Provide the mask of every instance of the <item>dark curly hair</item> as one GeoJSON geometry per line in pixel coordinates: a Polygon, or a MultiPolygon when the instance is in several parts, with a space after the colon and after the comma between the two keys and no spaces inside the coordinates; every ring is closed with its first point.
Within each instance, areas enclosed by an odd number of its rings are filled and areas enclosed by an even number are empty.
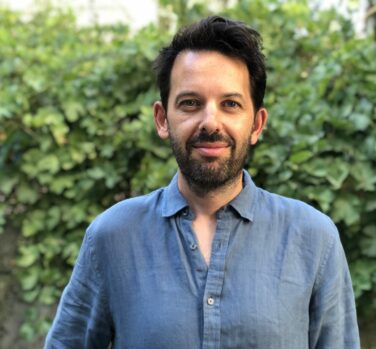
{"type": "Polygon", "coordinates": [[[262,52],[262,39],[260,35],[257,31],[238,21],[234,21],[220,16],[210,16],[179,31],[174,37],[170,45],[161,50],[153,65],[157,78],[157,82],[160,92],[161,101],[165,109],[167,110],[168,99],[170,91],[170,79],[172,67],[177,56],[180,52],[188,50],[197,51],[204,50],[217,51],[227,56],[237,58],[243,61],[247,66],[249,74],[251,90],[251,97],[256,110],[263,106],[263,101],[266,85],[265,57],[262,52]]]}

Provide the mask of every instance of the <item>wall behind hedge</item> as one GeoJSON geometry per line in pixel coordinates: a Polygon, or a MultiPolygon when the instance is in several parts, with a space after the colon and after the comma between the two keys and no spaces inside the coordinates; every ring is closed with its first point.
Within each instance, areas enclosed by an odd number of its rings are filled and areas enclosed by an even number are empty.
{"type": "MultiPolygon", "coordinates": [[[[170,23],[162,18],[160,26],[150,26],[132,35],[124,25],[78,28],[73,13],[45,7],[26,22],[16,13],[0,9],[0,230],[10,224],[20,231],[16,272],[22,289],[23,300],[31,306],[38,304],[54,305],[70,275],[86,227],[100,211],[121,199],[143,193],[166,184],[177,170],[168,145],[159,140],[154,130],[151,105],[158,96],[150,66],[161,46],[170,39],[170,23]]],[[[269,74],[266,104],[270,113],[269,125],[261,143],[254,148],[247,166],[257,183],[269,190],[308,201],[332,217],[340,230],[351,268],[360,318],[376,317],[376,119],[375,111],[376,87],[376,49],[372,38],[355,38],[351,22],[330,11],[311,13],[305,1],[260,1],[240,0],[234,8],[223,11],[227,15],[247,22],[263,34],[269,74]]],[[[30,338],[47,330],[49,324],[32,311],[21,330],[24,336],[30,338]]],[[[209,12],[204,6],[185,7],[182,22],[189,22],[209,12]]]]}

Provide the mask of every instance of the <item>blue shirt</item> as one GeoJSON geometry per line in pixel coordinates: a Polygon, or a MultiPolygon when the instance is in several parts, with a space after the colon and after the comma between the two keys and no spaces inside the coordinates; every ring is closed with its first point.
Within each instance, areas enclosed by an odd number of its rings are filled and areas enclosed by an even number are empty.
{"type": "Polygon", "coordinates": [[[217,212],[217,222],[209,267],[199,250],[196,236],[192,229],[193,214],[178,188],[176,175],[169,186],[145,196],[125,200],[115,205],[97,217],[88,229],[69,283],[63,293],[55,319],[46,340],[45,348],[108,348],[110,342],[115,349],[301,349],[309,348],[352,349],[360,348],[353,292],[348,267],[336,228],[328,217],[302,202],[272,194],[255,186],[246,171],[243,176],[244,187],[240,194],[231,202],[217,212]]]}

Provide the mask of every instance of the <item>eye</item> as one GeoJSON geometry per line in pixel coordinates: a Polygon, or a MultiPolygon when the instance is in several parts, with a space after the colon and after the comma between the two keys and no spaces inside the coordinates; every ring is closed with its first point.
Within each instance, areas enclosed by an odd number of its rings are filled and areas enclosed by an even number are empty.
{"type": "Polygon", "coordinates": [[[239,108],[242,106],[237,102],[232,100],[228,100],[223,102],[223,106],[227,108],[239,108]]]}
{"type": "Polygon", "coordinates": [[[186,99],[179,102],[179,106],[183,108],[195,108],[200,106],[200,101],[196,99],[186,99]]]}

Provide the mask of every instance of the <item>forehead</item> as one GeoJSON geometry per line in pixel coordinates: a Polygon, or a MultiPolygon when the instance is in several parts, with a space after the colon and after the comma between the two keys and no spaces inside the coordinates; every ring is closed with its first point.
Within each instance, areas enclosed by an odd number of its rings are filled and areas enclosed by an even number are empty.
{"type": "Polygon", "coordinates": [[[198,90],[216,89],[216,90],[224,93],[229,91],[250,94],[250,85],[248,69],[245,63],[239,59],[225,55],[216,51],[182,51],[176,58],[171,73],[171,79],[170,94],[179,93],[181,89],[198,90]]]}

